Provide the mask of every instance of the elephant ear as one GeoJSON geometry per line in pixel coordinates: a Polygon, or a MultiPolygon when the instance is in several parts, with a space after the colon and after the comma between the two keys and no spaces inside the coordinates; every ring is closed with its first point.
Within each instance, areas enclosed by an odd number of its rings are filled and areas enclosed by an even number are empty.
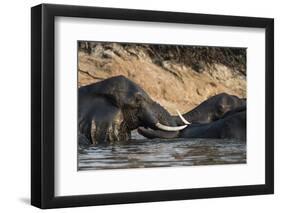
{"type": "MultiPolygon", "coordinates": [[[[116,120],[116,116],[120,114],[121,110],[116,106],[112,103],[112,99],[105,96],[95,96],[84,102],[84,105],[88,105],[80,112],[79,121],[79,133],[89,139],[93,145],[94,144],[106,142],[109,129],[116,120]]],[[[78,141],[81,143],[82,139],[78,141]]]]}

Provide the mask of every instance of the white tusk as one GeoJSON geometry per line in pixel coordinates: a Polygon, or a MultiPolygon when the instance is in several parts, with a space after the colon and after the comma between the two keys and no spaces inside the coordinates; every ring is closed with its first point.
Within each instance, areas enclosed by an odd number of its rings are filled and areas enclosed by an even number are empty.
{"type": "Polygon", "coordinates": [[[167,126],[162,124],[158,122],[157,124],[156,122],[156,127],[162,130],[169,131],[178,131],[183,129],[187,127],[187,125],[179,126],[175,127],[171,126],[167,126]]]}
{"type": "Polygon", "coordinates": [[[177,113],[183,122],[184,124],[188,125],[192,124],[186,120],[180,113],[177,109],[176,111],[177,113]]]}

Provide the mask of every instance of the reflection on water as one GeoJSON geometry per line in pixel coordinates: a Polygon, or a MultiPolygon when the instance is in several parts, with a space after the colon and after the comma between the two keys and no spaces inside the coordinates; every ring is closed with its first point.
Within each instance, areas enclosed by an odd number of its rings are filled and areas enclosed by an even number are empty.
{"type": "Polygon", "coordinates": [[[126,143],[107,146],[93,146],[85,148],[80,148],[78,152],[78,170],[88,170],[111,169],[139,168],[158,167],[189,166],[200,165],[232,164],[237,164],[246,163],[246,143],[241,141],[230,139],[182,139],[164,140],[156,139],[152,140],[144,139],[142,140],[132,140],[126,143]]]}

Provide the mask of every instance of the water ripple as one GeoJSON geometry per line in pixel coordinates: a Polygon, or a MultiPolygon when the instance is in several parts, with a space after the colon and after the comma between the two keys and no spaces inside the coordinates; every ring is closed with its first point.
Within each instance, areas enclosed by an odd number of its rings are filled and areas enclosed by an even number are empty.
{"type": "Polygon", "coordinates": [[[106,146],[90,147],[79,149],[78,156],[78,170],[88,170],[111,169],[138,168],[161,167],[188,166],[203,165],[234,164],[246,163],[246,142],[230,139],[184,139],[162,140],[157,139],[149,140],[143,139],[145,140],[133,140],[128,143],[106,146]]]}

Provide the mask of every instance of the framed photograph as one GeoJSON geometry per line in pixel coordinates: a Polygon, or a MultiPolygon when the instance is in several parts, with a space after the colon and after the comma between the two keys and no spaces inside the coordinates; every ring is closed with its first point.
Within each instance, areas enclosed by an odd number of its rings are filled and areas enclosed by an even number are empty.
{"type": "Polygon", "coordinates": [[[274,187],[274,20],[269,18],[246,17],[108,8],[43,4],[31,8],[31,59],[32,130],[31,151],[31,204],[40,208],[52,208],[97,205],[146,202],[250,195],[273,194],[274,187]]]}

